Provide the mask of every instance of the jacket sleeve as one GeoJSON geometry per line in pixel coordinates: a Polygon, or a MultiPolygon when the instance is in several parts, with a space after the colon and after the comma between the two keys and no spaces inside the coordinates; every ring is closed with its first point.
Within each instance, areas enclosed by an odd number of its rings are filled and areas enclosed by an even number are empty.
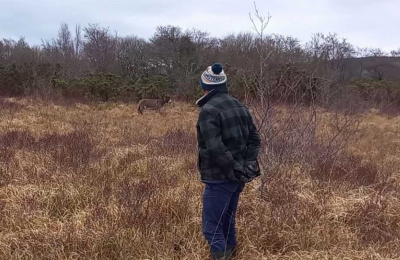
{"type": "Polygon", "coordinates": [[[249,138],[247,142],[247,152],[246,156],[245,161],[253,161],[257,159],[259,152],[261,148],[261,139],[256,127],[253,122],[251,115],[249,115],[250,117],[250,121],[249,138]]]}
{"type": "Polygon", "coordinates": [[[218,166],[222,168],[226,171],[229,171],[234,168],[236,169],[237,167],[242,168],[240,164],[235,161],[230,151],[226,147],[222,141],[220,121],[218,116],[206,110],[201,110],[199,117],[199,123],[200,133],[205,141],[208,151],[213,160],[218,166]]]}

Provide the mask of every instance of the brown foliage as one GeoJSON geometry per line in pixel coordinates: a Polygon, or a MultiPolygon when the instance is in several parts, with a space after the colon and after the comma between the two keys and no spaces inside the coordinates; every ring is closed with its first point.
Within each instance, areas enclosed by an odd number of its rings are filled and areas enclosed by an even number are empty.
{"type": "MultiPolygon", "coordinates": [[[[138,116],[134,105],[120,104],[81,104],[62,106],[21,99],[23,105],[11,119],[0,122],[0,259],[207,259],[207,246],[201,234],[201,201],[202,185],[197,174],[195,127],[197,112],[195,107],[184,104],[167,107],[164,115],[153,112],[138,116]]],[[[265,177],[244,187],[238,213],[238,259],[367,259],[394,258],[398,256],[399,228],[398,175],[398,126],[400,122],[397,117],[386,118],[370,113],[353,134],[360,138],[347,138],[354,128],[345,127],[335,139],[337,126],[345,126],[349,122],[358,122],[357,116],[338,112],[316,110],[319,124],[311,123],[303,107],[275,106],[271,119],[275,124],[262,128],[263,136],[275,136],[264,144],[262,161],[265,177]],[[262,180],[263,192],[259,193],[262,180]]]]}

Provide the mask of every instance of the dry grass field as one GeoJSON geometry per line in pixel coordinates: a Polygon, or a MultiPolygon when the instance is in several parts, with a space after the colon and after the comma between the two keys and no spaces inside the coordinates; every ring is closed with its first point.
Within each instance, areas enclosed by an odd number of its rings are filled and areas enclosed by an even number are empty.
{"type": "MultiPolygon", "coordinates": [[[[197,157],[195,126],[197,118],[197,108],[188,104],[174,103],[167,105],[163,114],[147,111],[142,116],[137,114],[135,104],[112,103],[104,104],[55,104],[41,100],[21,99],[1,99],[0,104],[0,259],[208,259],[208,249],[201,232],[201,198],[203,186],[199,180],[196,163],[197,157]]],[[[246,186],[239,205],[238,217],[239,259],[400,259],[400,117],[388,117],[371,110],[364,118],[357,133],[357,137],[347,149],[347,160],[336,163],[330,174],[338,174],[336,178],[321,178],[315,174],[316,169],[292,171],[269,178],[265,186],[265,194],[260,196],[258,180],[246,186]]]]}

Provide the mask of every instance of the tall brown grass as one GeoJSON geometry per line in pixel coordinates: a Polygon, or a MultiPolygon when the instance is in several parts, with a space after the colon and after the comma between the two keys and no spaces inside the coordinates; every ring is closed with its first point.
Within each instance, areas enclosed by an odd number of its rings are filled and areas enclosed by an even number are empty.
{"type": "MultiPolygon", "coordinates": [[[[197,156],[195,130],[198,109],[188,104],[170,104],[163,114],[149,112],[141,116],[137,114],[135,105],[118,103],[57,105],[43,100],[3,99],[0,103],[0,259],[208,259],[207,246],[201,234],[201,196],[203,186],[199,180],[196,164],[197,156]]],[[[247,185],[241,199],[238,214],[239,249],[237,259],[400,259],[400,193],[398,186],[400,179],[400,117],[384,117],[374,110],[367,114],[355,133],[355,139],[333,160],[315,156],[319,150],[317,145],[303,146],[302,150],[293,150],[279,166],[279,174],[266,173],[262,197],[260,193],[260,179],[247,185]]],[[[273,145],[277,152],[285,146],[298,147],[297,143],[277,140],[273,145]]],[[[320,124],[317,131],[327,131],[327,124],[320,124]]],[[[280,158],[270,157],[264,164],[280,158]]]]}

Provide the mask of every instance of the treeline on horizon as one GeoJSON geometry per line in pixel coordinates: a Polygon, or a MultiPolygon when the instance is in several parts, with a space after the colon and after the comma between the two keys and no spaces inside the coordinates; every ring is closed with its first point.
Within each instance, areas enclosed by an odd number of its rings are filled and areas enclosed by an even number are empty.
{"type": "Polygon", "coordinates": [[[18,40],[8,39],[0,39],[0,96],[40,95],[45,96],[78,97],[106,101],[113,99],[137,100],[141,98],[159,97],[164,94],[172,95],[179,99],[192,100],[200,95],[199,76],[202,71],[214,62],[222,62],[228,75],[230,91],[239,97],[257,96],[267,94],[271,98],[285,95],[291,99],[295,96],[316,96],[305,92],[314,92],[322,95],[322,89],[332,91],[349,85],[368,94],[367,98],[371,100],[371,89],[375,90],[372,98],[396,101],[400,96],[396,92],[400,88],[398,83],[386,79],[378,69],[369,76],[368,80],[352,80],[348,75],[345,61],[352,58],[371,57],[400,57],[400,49],[387,54],[380,49],[358,48],[336,34],[315,33],[305,45],[293,37],[274,34],[269,35],[259,30],[228,35],[221,38],[212,37],[209,33],[195,29],[185,30],[177,26],[158,26],[152,38],[146,39],[134,35],[126,36],[119,36],[108,28],[93,23],[83,28],[77,25],[72,32],[67,24],[62,24],[55,38],[42,41],[41,45],[31,46],[23,37],[18,40]],[[269,91],[259,91],[265,88],[269,91]]]}

